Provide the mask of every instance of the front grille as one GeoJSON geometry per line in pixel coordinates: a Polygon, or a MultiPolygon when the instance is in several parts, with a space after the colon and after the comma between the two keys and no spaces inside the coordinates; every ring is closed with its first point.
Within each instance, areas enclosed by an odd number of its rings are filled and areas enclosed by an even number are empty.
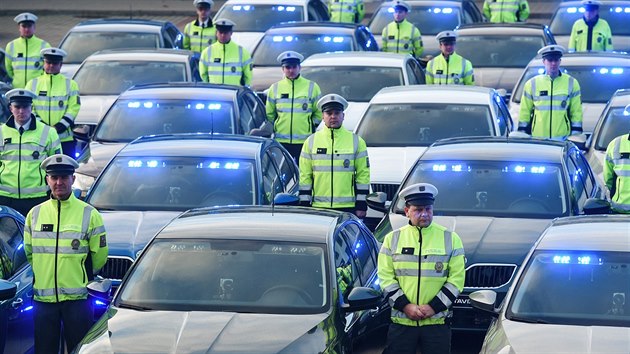
{"type": "Polygon", "coordinates": [[[466,269],[466,274],[465,287],[470,288],[497,288],[505,285],[509,283],[518,266],[511,264],[475,264],[466,269]]]}
{"type": "Polygon", "coordinates": [[[399,187],[399,184],[371,184],[372,190],[372,192],[383,192],[387,194],[387,200],[391,201],[395,195],[399,187]]]}
{"type": "Polygon", "coordinates": [[[102,277],[107,278],[114,280],[121,280],[131,266],[133,262],[132,258],[126,257],[117,257],[109,256],[106,263],[99,273],[102,277]]]}

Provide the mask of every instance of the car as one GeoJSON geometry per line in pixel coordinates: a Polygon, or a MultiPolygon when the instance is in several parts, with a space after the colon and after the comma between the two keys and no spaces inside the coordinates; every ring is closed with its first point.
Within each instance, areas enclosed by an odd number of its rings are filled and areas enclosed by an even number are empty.
{"type": "Polygon", "coordinates": [[[283,22],[318,21],[329,21],[329,16],[326,1],[318,0],[227,0],[217,12],[214,19],[227,19],[232,20],[235,24],[232,39],[239,44],[251,52],[263,36],[265,31],[273,26],[283,22]]]}
{"type": "MultiPolygon", "coordinates": [[[[248,135],[252,129],[265,125],[267,121],[264,104],[258,96],[248,88],[239,86],[211,84],[198,82],[174,82],[156,84],[136,85],[121,94],[99,123],[94,133],[90,138],[89,146],[78,159],[80,166],[76,172],[75,187],[86,192],[101,171],[114,155],[128,143],[143,135],[189,133],[219,133],[248,135]]],[[[271,128],[267,137],[271,137],[271,128]]]]}
{"type": "Polygon", "coordinates": [[[229,208],[190,210],[172,221],[153,238],[124,280],[108,311],[88,333],[78,348],[80,353],[125,352],[170,352],[307,353],[350,353],[353,342],[388,324],[389,306],[378,288],[376,261],[379,247],[372,235],[356,217],[348,213],[322,209],[249,206],[229,208]]]}
{"type": "Polygon", "coordinates": [[[555,44],[555,39],[547,26],[539,24],[523,23],[475,23],[461,25],[457,30],[458,37],[456,50],[458,54],[471,61],[474,68],[475,84],[482,86],[505,90],[509,96],[523,70],[532,58],[536,56],[539,49],[547,45],[555,44]]]}
{"type": "Polygon", "coordinates": [[[627,297],[630,293],[630,244],[628,240],[630,217],[619,215],[591,215],[557,219],[545,230],[528,255],[500,309],[495,309],[499,304],[494,290],[481,290],[469,296],[474,307],[492,315],[495,319],[487,333],[481,350],[481,354],[503,353],[622,353],[630,349],[630,302],[627,297]]]}
{"type": "Polygon", "coordinates": [[[107,19],[92,19],[80,22],[69,30],[61,41],[59,47],[68,53],[63,62],[61,73],[68,77],[72,77],[82,62],[93,53],[106,49],[129,48],[161,48],[182,49],[183,35],[171,21],[163,21],[139,19],[123,19],[109,18],[107,19]]]}
{"type": "Polygon", "coordinates": [[[12,89],[12,85],[8,84],[4,82],[0,82],[0,124],[6,123],[6,122],[12,114],[9,108],[9,102],[5,94],[12,89]]]}
{"type": "Polygon", "coordinates": [[[277,58],[282,52],[290,50],[298,52],[306,58],[313,54],[320,53],[344,51],[375,51],[379,50],[374,38],[367,27],[362,25],[327,22],[297,22],[276,25],[266,31],[264,35],[252,53],[253,67],[253,75],[252,88],[256,91],[262,91],[267,89],[274,83],[282,79],[283,74],[277,58]]]}
{"type": "Polygon", "coordinates": [[[622,89],[616,91],[608,102],[595,128],[593,133],[586,142],[585,147],[586,153],[585,155],[594,172],[602,184],[604,183],[603,176],[603,170],[606,158],[606,150],[610,142],[615,138],[630,131],[630,89],[622,89]]]}
{"type": "MultiPolygon", "coordinates": [[[[573,53],[565,53],[561,59],[560,69],[562,73],[567,73],[576,79],[580,84],[583,109],[583,132],[591,134],[599,117],[604,109],[606,103],[617,89],[627,88],[630,81],[630,56],[624,53],[598,52],[575,52],[573,53]]],[[[512,117],[518,120],[521,100],[525,83],[531,78],[545,72],[541,56],[538,55],[530,61],[513,90],[509,106],[512,117]]]]}
{"type": "MultiPolygon", "coordinates": [[[[444,139],[434,143],[420,156],[403,180],[400,190],[415,183],[423,182],[435,185],[439,192],[434,205],[434,221],[457,233],[461,237],[465,250],[467,262],[464,290],[454,303],[453,329],[460,331],[486,331],[492,317],[472,310],[468,296],[473,291],[481,289],[491,289],[495,291],[499,302],[503,299],[527,253],[550,221],[558,217],[578,215],[584,212],[589,198],[603,199],[603,192],[580,149],[570,141],[556,141],[519,136],[524,134],[516,132],[507,137],[468,137],[444,139]]],[[[404,200],[395,195],[388,209],[375,201],[380,198],[376,195],[368,195],[368,206],[389,212],[374,231],[377,239],[382,240],[388,232],[406,225],[408,220],[404,214],[404,200]]]]}
{"type": "Polygon", "coordinates": [[[425,76],[424,71],[416,59],[409,55],[379,52],[341,52],[339,53],[322,53],[312,55],[301,63],[301,75],[317,83],[320,87],[322,96],[332,93],[338,94],[345,98],[349,104],[345,111],[344,127],[349,130],[353,130],[358,120],[363,114],[373,96],[383,87],[425,84],[425,76]]]}
{"type": "Polygon", "coordinates": [[[116,154],[100,174],[84,200],[101,212],[108,235],[109,259],[100,274],[105,278],[112,279],[116,283],[120,281],[131,264],[150,239],[169,221],[185,210],[205,206],[242,205],[268,205],[275,201],[275,196],[284,193],[297,197],[299,189],[299,174],[297,166],[288,152],[275,140],[259,137],[236,135],[195,133],[147,136],[139,138],[128,144],[116,154]]]}
{"type": "MultiPolygon", "coordinates": [[[[423,56],[425,62],[440,53],[439,44],[435,37],[440,32],[446,30],[453,30],[460,25],[470,23],[479,22],[483,22],[482,15],[474,0],[410,0],[406,2],[412,7],[406,19],[416,26],[421,32],[424,49],[423,56]]],[[[374,13],[368,25],[369,29],[374,35],[380,48],[382,42],[381,35],[384,29],[389,23],[393,21],[393,16],[395,1],[383,2],[374,13]]]]}
{"type": "MultiPolygon", "coordinates": [[[[371,100],[363,116],[359,120],[354,132],[364,139],[367,145],[370,162],[372,192],[384,192],[387,196],[387,200],[392,200],[406,173],[429,145],[442,138],[462,136],[507,136],[513,128],[513,123],[506,106],[499,94],[493,89],[476,86],[450,85],[418,85],[383,88],[371,100]]],[[[382,215],[371,209],[367,211],[370,225],[374,224],[375,219],[380,219],[382,215]]]]}
{"type": "Polygon", "coordinates": [[[134,85],[175,81],[201,81],[198,68],[198,58],[193,52],[185,50],[159,49],[119,49],[117,50],[104,50],[91,55],[85,60],[72,78],[78,83],[81,100],[81,109],[75,119],[74,131],[81,135],[90,135],[104,114],[111,106],[119,94],[134,85]]]}
{"type": "MultiPolygon", "coordinates": [[[[628,24],[630,21],[630,1],[626,0],[603,0],[599,10],[599,16],[607,21],[611,29],[613,36],[613,46],[616,51],[630,51],[630,28],[628,24]]],[[[574,22],[583,17],[584,8],[580,1],[564,1],[558,5],[555,12],[552,17],[549,25],[551,30],[559,44],[567,47],[574,22]]]]}

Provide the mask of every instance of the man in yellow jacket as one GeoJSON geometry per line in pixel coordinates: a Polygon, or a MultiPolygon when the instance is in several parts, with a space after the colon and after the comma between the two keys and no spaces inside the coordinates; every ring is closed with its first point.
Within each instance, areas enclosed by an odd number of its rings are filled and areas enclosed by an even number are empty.
{"type": "Polygon", "coordinates": [[[421,34],[418,28],[410,22],[406,20],[407,15],[411,8],[409,4],[401,0],[397,0],[394,4],[394,21],[388,24],[384,29],[382,33],[382,51],[387,52],[410,54],[416,58],[420,58],[423,52],[423,44],[421,34]]]}
{"type": "Polygon", "coordinates": [[[387,343],[384,353],[415,353],[419,341],[422,354],[450,354],[451,332],[446,320],[451,314],[450,309],[463,289],[465,280],[465,257],[462,242],[457,234],[433,222],[433,204],[438,192],[436,187],[427,183],[417,183],[405,188],[399,193],[399,197],[405,200],[405,213],[409,220],[409,224],[386,235],[378,257],[378,275],[381,287],[389,300],[391,307],[391,324],[388,332],[387,343]]]}
{"type": "Polygon", "coordinates": [[[222,84],[250,86],[252,81],[252,61],[250,53],[244,48],[231,40],[233,30],[234,22],[226,19],[218,19],[215,24],[217,31],[217,41],[202,51],[199,67],[202,81],[217,84],[222,84]]]}
{"type": "Polygon", "coordinates": [[[611,30],[606,20],[599,18],[599,7],[602,1],[588,0],[583,0],[584,12],[583,18],[576,21],[573,25],[568,46],[568,51],[612,51],[613,47],[611,30]]]}
{"type": "Polygon", "coordinates": [[[46,172],[46,179],[51,191],[51,198],[45,202],[34,207],[26,217],[24,232],[24,250],[34,273],[33,295],[34,303],[35,353],[48,353],[55,352],[59,345],[62,325],[67,351],[71,352],[88,331],[92,324],[93,311],[88,299],[87,283],[94,278],[94,273],[103,267],[107,261],[108,249],[105,230],[101,216],[95,208],[76,198],[72,192],[72,185],[75,179],[74,172],[79,164],[68,155],[56,154],[42,161],[42,167],[46,172]]]}
{"type": "Polygon", "coordinates": [[[6,47],[5,66],[8,75],[12,80],[12,84],[14,88],[25,88],[26,84],[29,80],[42,74],[43,72],[43,60],[40,54],[41,50],[50,47],[49,43],[35,36],[35,24],[38,17],[31,13],[22,13],[13,18],[18,25],[20,37],[8,43],[6,47]]]}
{"type": "Polygon", "coordinates": [[[40,52],[44,59],[44,74],[29,81],[26,86],[30,90],[38,96],[34,101],[33,108],[34,114],[44,123],[54,128],[58,134],[63,149],[63,153],[74,158],[75,156],[76,144],[73,133],[74,121],[80,110],[80,101],[78,84],[73,80],[60,73],[63,59],[67,54],[64,50],[57,48],[46,48],[40,52]]]}
{"type": "Polygon", "coordinates": [[[27,214],[32,207],[47,200],[48,187],[45,180],[45,173],[40,166],[41,162],[48,157],[61,152],[61,145],[57,133],[51,128],[38,120],[31,112],[32,103],[36,95],[31,91],[24,89],[13,89],[6,93],[12,114],[6,123],[0,126],[0,204],[13,208],[23,215],[27,214]]]}
{"type": "Polygon", "coordinates": [[[300,205],[340,210],[354,213],[360,218],[365,218],[367,209],[366,196],[369,190],[370,174],[368,154],[365,141],[357,135],[343,128],[344,111],[348,105],[347,101],[342,97],[336,94],[328,94],[320,99],[317,104],[319,109],[323,112],[324,128],[309,136],[304,143],[301,153],[299,166],[300,172],[300,185],[299,195],[300,205]]]}
{"type": "Polygon", "coordinates": [[[485,0],[483,7],[483,14],[489,22],[500,23],[512,23],[520,21],[524,22],[529,18],[530,12],[529,5],[527,0],[485,0]]]}
{"type": "Polygon", "coordinates": [[[518,130],[536,137],[564,140],[570,135],[582,133],[582,122],[583,118],[580,85],[578,81],[569,75],[560,71],[561,58],[565,49],[558,45],[549,45],[542,48],[537,53],[542,56],[545,73],[536,76],[528,80],[525,84],[521,100],[518,130]]]}
{"type": "Polygon", "coordinates": [[[199,54],[207,47],[216,41],[216,29],[210,16],[213,0],[194,0],[192,4],[196,7],[197,18],[185,25],[184,29],[183,48],[199,54]]]}
{"type": "Polygon", "coordinates": [[[329,16],[331,22],[352,23],[360,23],[363,19],[365,15],[365,8],[363,0],[330,0],[328,3],[329,16]]]}
{"type": "Polygon", "coordinates": [[[426,84],[434,84],[443,85],[447,84],[474,85],[474,76],[472,63],[468,60],[455,53],[455,49],[457,34],[453,31],[442,31],[435,37],[438,40],[441,53],[437,56],[429,61],[426,68],[426,84]]]}
{"type": "Polygon", "coordinates": [[[630,134],[624,134],[613,139],[606,148],[606,156],[603,168],[603,177],[607,188],[609,188],[612,207],[613,210],[618,213],[630,214],[630,134]]]}

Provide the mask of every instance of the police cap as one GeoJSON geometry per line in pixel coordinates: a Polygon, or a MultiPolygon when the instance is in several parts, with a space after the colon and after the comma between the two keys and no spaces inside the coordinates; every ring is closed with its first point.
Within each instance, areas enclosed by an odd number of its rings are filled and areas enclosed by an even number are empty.
{"type": "Polygon", "coordinates": [[[25,12],[18,15],[14,18],[14,21],[19,24],[19,23],[26,22],[30,22],[34,23],[37,21],[38,17],[33,14],[28,12],[25,12]]]}
{"type": "Polygon", "coordinates": [[[79,167],[79,164],[72,158],[66,155],[62,154],[56,154],[45,159],[41,164],[41,168],[44,169],[49,176],[60,176],[71,175],[74,173],[75,169],[79,167]]]}
{"type": "Polygon", "coordinates": [[[215,23],[215,24],[217,31],[224,32],[232,31],[232,29],[235,25],[236,24],[232,21],[228,19],[218,19],[215,23]]]}
{"type": "Polygon", "coordinates": [[[411,6],[406,2],[401,0],[396,0],[393,6],[395,10],[400,10],[400,9],[404,10],[408,12],[411,10],[411,6]]]}
{"type": "Polygon", "coordinates": [[[193,3],[194,6],[198,8],[201,7],[207,7],[211,8],[213,4],[213,1],[211,0],[194,0],[193,3]]]}
{"type": "Polygon", "coordinates": [[[457,37],[457,33],[454,31],[443,31],[439,33],[438,33],[436,37],[439,43],[451,43],[456,41],[457,37]]]}
{"type": "Polygon", "coordinates": [[[302,60],[303,62],[304,57],[300,54],[294,51],[286,51],[282,53],[277,57],[277,61],[283,65],[288,64],[300,64],[302,60]]]}
{"type": "Polygon", "coordinates": [[[38,96],[31,91],[26,89],[17,89],[13,89],[9,91],[5,94],[6,97],[9,101],[9,103],[26,104],[32,104],[33,100],[38,96]]]}
{"type": "Polygon", "coordinates": [[[341,96],[337,94],[328,94],[319,99],[317,106],[322,112],[330,110],[338,110],[343,112],[348,106],[348,102],[341,96]]]}
{"type": "Polygon", "coordinates": [[[54,48],[50,47],[52,48],[48,48],[42,49],[39,54],[49,61],[54,62],[60,62],[64,59],[63,58],[67,56],[67,52],[59,48],[54,48]]]}
{"type": "Polygon", "coordinates": [[[599,7],[602,3],[601,1],[593,0],[582,0],[581,2],[585,9],[585,10],[589,11],[599,9],[599,7]]]}
{"type": "Polygon", "coordinates": [[[565,50],[562,46],[555,44],[553,45],[548,45],[542,48],[538,51],[538,54],[542,56],[543,59],[557,59],[561,58],[565,50]]]}
{"type": "Polygon", "coordinates": [[[438,192],[437,188],[433,185],[428,183],[416,183],[405,188],[399,192],[399,197],[404,199],[406,204],[418,206],[422,206],[433,205],[438,192]]]}

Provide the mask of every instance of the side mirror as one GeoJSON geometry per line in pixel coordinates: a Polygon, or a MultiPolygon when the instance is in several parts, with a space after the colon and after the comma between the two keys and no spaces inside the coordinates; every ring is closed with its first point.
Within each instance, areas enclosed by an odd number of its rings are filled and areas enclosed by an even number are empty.
{"type": "Polygon", "coordinates": [[[344,308],[344,311],[351,312],[372,309],[377,308],[381,301],[382,297],[382,293],[376,289],[365,287],[354,287],[351,291],[347,298],[347,304],[348,306],[344,308]]]}
{"type": "Polygon", "coordinates": [[[568,140],[574,143],[579,149],[583,151],[587,150],[586,146],[587,138],[586,134],[581,133],[583,134],[569,135],[568,140]]]}
{"type": "Polygon", "coordinates": [[[250,131],[248,135],[257,136],[271,138],[273,134],[273,124],[267,120],[266,119],[259,128],[255,128],[250,131]]]}
{"type": "Polygon", "coordinates": [[[88,294],[93,297],[99,299],[109,302],[111,298],[110,294],[112,287],[112,281],[109,279],[99,277],[98,276],[96,280],[90,281],[87,285],[88,294]]]}
{"type": "Polygon", "coordinates": [[[2,301],[14,298],[16,294],[17,290],[17,285],[12,282],[11,282],[4,280],[0,280],[0,301],[2,301]]]}
{"type": "Polygon", "coordinates": [[[585,203],[583,209],[585,215],[604,214],[609,214],[612,212],[612,208],[610,202],[604,199],[596,198],[588,198],[585,203]]]}
{"type": "Polygon", "coordinates": [[[94,130],[94,126],[87,124],[76,124],[73,129],[73,133],[76,139],[79,140],[86,142],[89,142],[93,135],[94,130]]]}
{"type": "Polygon", "coordinates": [[[497,295],[495,291],[489,290],[480,290],[474,292],[469,295],[470,302],[472,307],[480,310],[484,312],[489,313],[494,317],[498,317],[499,313],[496,307],[496,303],[497,295]]]}
{"type": "Polygon", "coordinates": [[[295,195],[287,193],[279,193],[274,196],[274,204],[277,205],[289,205],[298,206],[299,204],[299,197],[295,195]]]}
{"type": "Polygon", "coordinates": [[[366,200],[368,207],[375,210],[380,212],[385,213],[389,210],[388,209],[385,204],[387,200],[387,194],[383,192],[374,192],[367,195],[366,200]]]}

